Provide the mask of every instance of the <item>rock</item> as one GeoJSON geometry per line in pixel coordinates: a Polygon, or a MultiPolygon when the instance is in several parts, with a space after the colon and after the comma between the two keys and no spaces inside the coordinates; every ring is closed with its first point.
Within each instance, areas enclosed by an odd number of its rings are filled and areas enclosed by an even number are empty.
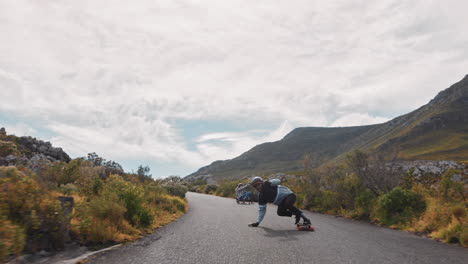
{"type": "Polygon", "coordinates": [[[459,174],[454,174],[453,176],[452,174],[451,181],[456,182],[461,182],[463,179],[461,175],[459,174]]]}
{"type": "Polygon", "coordinates": [[[32,158],[36,154],[42,154],[46,156],[49,156],[48,160],[53,161],[59,160],[60,161],[68,162],[72,159],[60,148],[53,147],[51,143],[42,141],[32,137],[28,136],[29,137],[18,137],[18,144],[29,150],[28,158],[32,158]]]}
{"type": "Polygon", "coordinates": [[[449,169],[458,169],[462,171],[466,169],[464,164],[458,163],[454,161],[450,161],[444,160],[440,161],[422,160],[415,161],[406,161],[400,162],[396,165],[402,170],[406,172],[413,170],[413,175],[418,178],[423,175],[430,174],[435,176],[439,176],[449,169]]]}
{"type": "MultiPolygon", "coordinates": [[[[74,199],[73,197],[63,196],[59,196],[58,199],[60,201],[62,209],[62,213],[63,219],[68,219],[72,212],[74,204],[74,199]]],[[[62,221],[61,225],[59,227],[60,233],[64,235],[63,236],[62,238],[64,243],[65,242],[70,241],[69,226],[69,222],[67,221],[62,221]]]]}
{"type": "Polygon", "coordinates": [[[39,152],[45,153],[48,149],[47,146],[43,145],[42,144],[39,148],[39,152]]]}
{"type": "Polygon", "coordinates": [[[4,158],[8,163],[12,163],[17,160],[18,157],[14,155],[9,155],[4,158]]]}

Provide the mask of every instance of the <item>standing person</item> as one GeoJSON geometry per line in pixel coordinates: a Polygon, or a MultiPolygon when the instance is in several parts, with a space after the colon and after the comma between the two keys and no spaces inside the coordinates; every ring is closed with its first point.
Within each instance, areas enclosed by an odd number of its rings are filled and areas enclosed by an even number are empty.
{"type": "Polygon", "coordinates": [[[290,217],[294,214],[296,219],[295,223],[298,224],[302,217],[305,224],[310,224],[310,220],[298,209],[293,205],[296,200],[296,195],[288,188],[279,184],[281,180],[277,179],[264,181],[261,177],[254,177],[249,185],[255,188],[259,193],[259,214],[257,222],[248,225],[252,227],[257,227],[262,221],[265,215],[266,211],[267,203],[272,203],[278,206],[277,214],[280,216],[286,216],[290,217]]]}

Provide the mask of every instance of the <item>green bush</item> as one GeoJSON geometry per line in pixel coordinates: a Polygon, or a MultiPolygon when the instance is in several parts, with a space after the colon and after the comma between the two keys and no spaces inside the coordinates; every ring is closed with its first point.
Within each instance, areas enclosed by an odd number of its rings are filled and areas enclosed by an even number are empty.
{"type": "Polygon", "coordinates": [[[171,204],[172,202],[173,208],[177,209],[172,213],[178,212],[176,211],[185,212],[186,210],[185,203],[180,199],[176,197],[175,197],[171,199],[171,204]]]}
{"type": "Polygon", "coordinates": [[[449,201],[457,201],[466,200],[464,183],[463,181],[457,182],[452,181],[452,179],[451,179],[453,175],[458,174],[463,175],[462,171],[451,169],[450,169],[441,176],[441,179],[438,185],[438,189],[437,190],[444,200],[449,201]]]}
{"type": "Polygon", "coordinates": [[[20,154],[17,148],[16,144],[12,143],[14,142],[4,141],[0,140],[0,157],[5,157],[9,155],[13,155],[17,156],[20,155],[20,154]]]}
{"type": "Polygon", "coordinates": [[[0,216],[0,263],[8,256],[13,254],[18,255],[22,252],[25,245],[25,235],[24,230],[20,227],[13,224],[3,216],[0,216]]]}
{"type": "Polygon", "coordinates": [[[320,192],[319,193],[315,199],[314,203],[314,207],[319,211],[324,212],[337,212],[340,208],[340,204],[338,199],[339,195],[339,193],[332,191],[325,190],[320,192]]]}
{"type": "Polygon", "coordinates": [[[185,194],[187,193],[188,189],[188,188],[180,184],[167,184],[169,185],[165,185],[164,188],[167,192],[167,193],[171,195],[180,197],[181,198],[185,198],[185,194]]]}
{"type": "Polygon", "coordinates": [[[24,230],[26,237],[26,245],[32,245],[28,250],[35,251],[34,242],[40,239],[44,234],[53,238],[54,243],[53,248],[61,248],[64,244],[64,234],[59,232],[59,227],[66,223],[69,219],[64,219],[62,213],[62,209],[58,200],[52,196],[50,192],[44,191],[33,177],[15,168],[7,167],[0,167],[0,205],[0,210],[8,221],[24,230]],[[40,229],[44,233],[37,233],[40,229]]]}
{"type": "Polygon", "coordinates": [[[202,193],[202,191],[204,188],[204,186],[197,185],[189,187],[189,191],[192,192],[202,193]]]}
{"type": "Polygon", "coordinates": [[[235,188],[238,186],[239,182],[240,181],[233,181],[229,182],[225,182],[221,183],[217,189],[216,194],[221,196],[224,197],[230,197],[234,198],[235,196],[235,188]]]}
{"type": "Polygon", "coordinates": [[[312,209],[314,206],[315,198],[316,198],[314,194],[310,192],[307,192],[304,196],[303,201],[302,203],[305,209],[312,209]]]}
{"type": "Polygon", "coordinates": [[[383,195],[378,199],[377,204],[376,214],[377,220],[386,225],[401,224],[405,223],[409,221],[413,218],[421,214],[426,208],[426,204],[423,196],[419,194],[409,190],[405,190],[399,187],[395,187],[392,191],[383,195]]]}
{"type": "Polygon", "coordinates": [[[119,175],[110,175],[104,183],[102,194],[103,199],[111,200],[118,203],[125,208],[124,218],[134,227],[147,227],[149,222],[153,222],[148,220],[151,213],[145,206],[145,189],[142,187],[126,181],[119,175]]]}
{"type": "Polygon", "coordinates": [[[355,210],[357,214],[356,216],[360,218],[366,218],[370,217],[376,197],[371,191],[367,189],[363,192],[359,193],[355,200],[355,210]]]}
{"type": "Polygon", "coordinates": [[[98,218],[102,220],[107,219],[114,224],[118,225],[124,218],[124,215],[126,211],[126,208],[115,201],[109,200],[101,197],[97,197],[92,199],[89,203],[89,210],[88,214],[93,217],[98,218]]]}
{"type": "Polygon", "coordinates": [[[215,193],[218,187],[219,186],[212,184],[208,184],[210,185],[206,185],[203,190],[203,193],[208,194],[215,193]]]}
{"type": "Polygon", "coordinates": [[[154,216],[149,209],[143,207],[143,208],[140,209],[138,214],[139,222],[139,226],[143,228],[145,228],[151,226],[154,220],[154,216]]]}

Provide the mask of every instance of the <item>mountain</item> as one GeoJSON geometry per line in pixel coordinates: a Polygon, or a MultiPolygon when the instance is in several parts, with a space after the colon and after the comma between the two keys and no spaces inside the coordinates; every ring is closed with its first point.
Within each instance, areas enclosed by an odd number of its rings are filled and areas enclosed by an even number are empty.
{"type": "Polygon", "coordinates": [[[306,154],[312,158],[312,167],[317,167],[328,162],[341,160],[350,152],[356,149],[372,152],[388,153],[397,151],[399,158],[405,160],[416,160],[420,159],[437,160],[457,160],[464,161],[468,160],[468,74],[461,81],[442,91],[432,100],[427,104],[412,112],[401,116],[382,124],[351,127],[310,127],[296,128],[279,141],[260,144],[232,160],[216,161],[187,176],[187,179],[200,177],[204,175],[211,175],[215,178],[241,178],[250,175],[293,171],[302,169],[301,161],[306,154]]]}

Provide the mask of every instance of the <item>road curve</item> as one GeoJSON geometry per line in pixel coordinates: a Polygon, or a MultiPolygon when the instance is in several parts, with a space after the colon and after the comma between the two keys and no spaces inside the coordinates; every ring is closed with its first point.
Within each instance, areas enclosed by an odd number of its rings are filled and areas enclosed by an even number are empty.
{"type": "Polygon", "coordinates": [[[276,216],[276,206],[269,205],[265,219],[259,228],[248,227],[247,224],[257,219],[257,205],[239,205],[232,199],[194,193],[187,193],[190,210],[178,220],[135,242],[123,246],[116,250],[104,253],[93,258],[88,263],[112,264],[139,263],[147,264],[152,263],[259,263],[376,263],[380,264],[389,263],[438,263],[468,263],[468,249],[457,246],[444,244],[399,231],[350,220],[312,213],[306,213],[316,228],[316,232],[296,231],[292,218],[276,216]]]}

